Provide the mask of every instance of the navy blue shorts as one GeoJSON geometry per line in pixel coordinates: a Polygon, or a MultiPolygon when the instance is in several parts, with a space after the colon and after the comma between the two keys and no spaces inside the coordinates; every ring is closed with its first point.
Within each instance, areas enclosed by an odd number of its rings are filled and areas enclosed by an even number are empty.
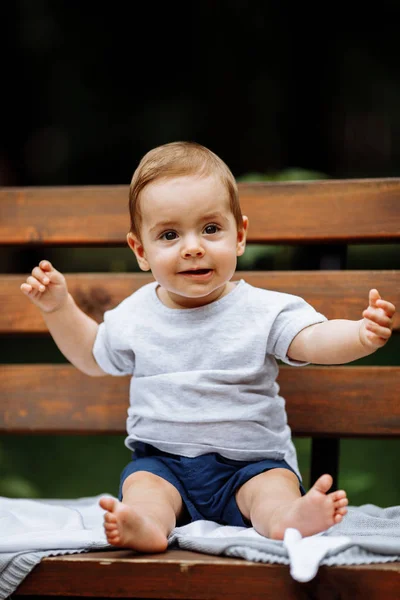
{"type": "MultiPolygon", "coordinates": [[[[225,458],[216,453],[211,453],[192,458],[167,453],[159,450],[148,444],[138,443],[136,448],[132,455],[132,461],[126,466],[121,475],[119,494],[119,499],[122,500],[122,485],[126,478],[133,473],[139,471],[147,471],[159,476],[173,485],[180,494],[187,511],[177,525],[181,525],[198,520],[211,520],[223,525],[246,527],[251,525],[242,515],[235,500],[235,493],[238,488],[254,476],[274,468],[286,468],[293,472],[292,468],[284,461],[275,460],[245,461],[238,461],[225,458]]],[[[304,495],[305,491],[299,479],[300,492],[304,495]]]]}

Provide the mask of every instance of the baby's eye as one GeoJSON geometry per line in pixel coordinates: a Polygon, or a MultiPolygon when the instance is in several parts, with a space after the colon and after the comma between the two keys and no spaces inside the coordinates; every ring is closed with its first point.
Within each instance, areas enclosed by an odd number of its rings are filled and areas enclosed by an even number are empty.
{"type": "Polygon", "coordinates": [[[218,232],[219,231],[219,227],[217,225],[213,224],[209,224],[204,228],[204,232],[207,234],[213,234],[218,232]]]}
{"type": "Polygon", "coordinates": [[[177,236],[176,232],[172,231],[169,231],[165,232],[159,237],[167,241],[171,241],[175,240],[177,236]]]}

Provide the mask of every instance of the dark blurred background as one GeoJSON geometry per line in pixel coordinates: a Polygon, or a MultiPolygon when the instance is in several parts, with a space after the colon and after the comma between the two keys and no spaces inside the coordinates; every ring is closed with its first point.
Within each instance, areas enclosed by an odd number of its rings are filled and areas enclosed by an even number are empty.
{"type": "MultiPolygon", "coordinates": [[[[400,135],[399,2],[383,0],[371,11],[359,3],[336,3],[323,9],[275,1],[217,1],[152,3],[39,0],[15,0],[1,5],[2,107],[0,146],[0,186],[23,186],[128,184],[139,159],[153,146],[180,139],[199,141],[221,156],[239,180],[319,178],[399,177],[400,173],[400,135]]],[[[46,436],[25,439],[8,435],[0,441],[0,495],[37,497],[72,497],[117,491],[119,472],[130,458],[121,438],[77,438],[46,436]],[[60,471],[55,490],[53,472],[60,471]]],[[[351,503],[400,504],[398,473],[399,441],[345,440],[342,444],[342,485],[348,488],[351,503]]],[[[96,255],[48,249],[60,269],[80,271],[86,259],[97,262],[99,271],[136,269],[131,253],[124,249],[97,250],[96,255]]],[[[390,245],[379,248],[353,246],[348,249],[346,268],[371,268],[371,258],[378,268],[400,268],[400,260],[390,245]]],[[[51,340],[26,340],[23,348],[42,360],[63,360],[51,340]]],[[[1,251],[0,269],[19,268],[21,274],[33,267],[34,255],[22,257],[11,249],[1,251]]],[[[376,364],[400,364],[398,345],[394,344],[374,358],[376,364]]],[[[309,440],[295,440],[306,482],[309,471],[309,440]]],[[[289,268],[288,249],[273,250],[270,268],[289,268]]],[[[17,363],[20,347],[6,345],[3,339],[0,360],[17,363]]],[[[254,268],[258,249],[241,262],[247,268],[254,268]]]]}
{"type": "Polygon", "coordinates": [[[400,160],[400,109],[399,35],[400,3],[382,0],[371,15],[366,9],[352,9],[352,3],[337,3],[323,14],[299,4],[274,1],[217,1],[154,3],[115,2],[103,5],[94,1],[16,0],[2,4],[2,84],[1,181],[2,185],[73,185],[127,183],[140,157],[153,146],[177,139],[193,139],[210,147],[227,162],[237,177],[250,171],[267,172],[293,167],[317,170],[334,177],[383,176],[398,175],[400,160]]]}

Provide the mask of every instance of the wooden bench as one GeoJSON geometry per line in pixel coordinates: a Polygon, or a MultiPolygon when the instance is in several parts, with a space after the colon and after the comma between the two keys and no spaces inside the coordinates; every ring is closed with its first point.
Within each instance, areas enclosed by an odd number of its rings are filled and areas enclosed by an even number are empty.
{"type": "MultiPolygon", "coordinates": [[[[400,310],[400,270],[344,270],[347,244],[400,243],[400,178],[286,183],[240,184],[241,205],[250,222],[249,243],[302,247],[295,270],[237,272],[237,276],[255,285],[301,295],[329,318],[359,319],[367,301],[369,288],[375,287],[400,310]]],[[[294,582],[287,566],[259,564],[247,561],[176,550],[160,555],[139,555],[127,550],[45,558],[21,584],[14,596],[53,596],[113,598],[239,599],[296,598],[400,598],[400,563],[346,567],[321,567],[315,579],[306,584],[294,582]]],[[[331,472],[337,482],[339,441],[343,437],[400,437],[400,366],[350,365],[330,367],[282,368],[279,379],[283,396],[287,399],[289,422],[295,435],[312,437],[311,483],[323,471],[331,472]]],[[[0,432],[27,435],[43,433],[88,434],[124,433],[128,396],[128,378],[89,378],[68,364],[24,364],[0,364],[0,432]]],[[[124,247],[128,225],[128,186],[101,187],[7,188],[0,189],[0,244],[32,255],[32,269],[37,257],[44,258],[51,247],[124,247]]],[[[113,306],[152,277],[145,274],[112,272],[104,276],[98,273],[66,274],[70,291],[86,311],[100,321],[104,310],[113,306]]],[[[18,291],[27,274],[8,273],[0,276],[0,331],[4,341],[6,336],[47,336],[39,311],[18,291]]],[[[400,319],[396,316],[394,337],[400,333],[400,319]]]]}

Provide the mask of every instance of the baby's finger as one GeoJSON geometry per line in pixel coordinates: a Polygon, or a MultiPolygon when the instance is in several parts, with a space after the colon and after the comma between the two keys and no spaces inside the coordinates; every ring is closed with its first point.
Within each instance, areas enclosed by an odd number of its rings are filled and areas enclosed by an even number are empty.
{"type": "Polygon", "coordinates": [[[21,283],[20,289],[22,292],[28,295],[29,294],[32,292],[32,287],[31,285],[27,283],[23,283],[22,285],[21,283]]]}
{"type": "Polygon", "coordinates": [[[51,263],[47,260],[44,260],[39,263],[39,267],[44,275],[48,278],[49,282],[56,284],[62,284],[64,281],[64,276],[60,272],[55,269],[51,263]]]}
{"type": "Polygon", "coordinates": [[[46,289],[46,286],[40,282],[37,278],[33,276],[29,276],[27,279],[26,283],[31,286],[32,290],[43,293],[46,289]]]}
{"type": "Polygon", "coordinates": [[[378,306],[376,305],[377,301],[381,299],[380,295],[377,289],[371,289],[369,293],[369,305],[374,307],[378,306]]]}
{"type": "Polygon", "coordinates": [[[380,325],[385,327],[392,328],[392,321],[391,317],[387,315],[385,311],[381,309],[373,309],[369,308],[362,312],[364,318],[368,319],[380,325]]]}
{"type": "Polygon", "coordinates": [[[386,340],[391,337],[391,333],[392,333],[390,328],[381,326],[379,324],[369,320],[370,321],[367,321],[365,326],[368,331],[372,332],[378,337],[382,339],[386,340]]]}
{"type": "Polygon", "coordinates": [[[53,270],[53,267],[49,260],[43,260],[41,262],[40,260],[39,267],[44,271],[49,271],[53,270]]]}
{"type": "Polygon", "coordinates": [[[385,311],[386,314],[390,317],[392,317],[396,311],[396,307],[390,302],[386,301],[380,298],[377,302],[377,306],[385,311]]]}
{"type": "Polygon", "coordinates": [[[34,277],[43,284],[46,285],[50,282],[50,280],[47,274],[39,267],[35,267],[32,271],[32,276],[34,277]]]}

